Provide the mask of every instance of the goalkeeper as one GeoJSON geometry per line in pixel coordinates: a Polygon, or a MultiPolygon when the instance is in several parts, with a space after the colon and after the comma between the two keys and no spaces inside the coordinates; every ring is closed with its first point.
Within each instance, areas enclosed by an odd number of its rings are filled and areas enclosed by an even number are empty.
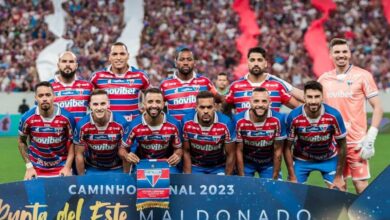
{"type": "Polygon", "coordinates": [[[347,158],[344,173],[344,178],[351,177],[357,193],[361,193],[368,185],[368,181],[370,174],[368,160],[374,155],[375,151],[374,145],[381,119],[383,115],[383,111],[379,97],[377,87],[371,73],[350,63],[351,51],[345,39],[335,38],[329,43],[330,52],[330,56],[336,68],[323,74],[318,80],[323,86],[324,90],[324,98],[325,102],[339,110],[344,120],[347,130],[347,158]],[[373,115],[371,125],[367,133],[367,119],[365,105],[367,99],[373,110],[373,115]]]}

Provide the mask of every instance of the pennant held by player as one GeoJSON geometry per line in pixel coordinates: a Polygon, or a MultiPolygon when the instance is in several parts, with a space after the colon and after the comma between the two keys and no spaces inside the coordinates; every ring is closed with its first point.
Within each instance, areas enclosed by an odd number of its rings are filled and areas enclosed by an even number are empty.
{"type": "Polygon", "coordinates": [[[164,160],[141,160],[137,166],[137,200],[136,204],[137,212],[146,208],[162,208],[169,209],[170,178],[169,164],[164,160]]]}

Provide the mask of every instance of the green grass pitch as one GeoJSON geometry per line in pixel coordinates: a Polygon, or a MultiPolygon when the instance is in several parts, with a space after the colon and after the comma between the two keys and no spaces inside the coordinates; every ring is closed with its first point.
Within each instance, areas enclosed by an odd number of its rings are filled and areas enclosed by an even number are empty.
{"type": "MultiPolygon", "coordinates": [[[[19,181],[23,179],[25,168],[24,163],[19,153],[17,145],[17,137],[4,137],[0,139],[0,161],[3,163],[0,167],[0,183],[19,181]]],[[[375,145],[376,153],[374,157],[370,161],[370,165],[372,178],[369,180],[371,181],[381,173],[390,163],[390,151],[389,147],[390,139],[390,133],[378,135],[377,140],[375,145]]],[[[308,184],[318,186],[325,187],[325,184],[322,179],[319,172],[313,172],[309,178],[308,184]]],[[[348,185],[348,191],[354,193],[354,189],[352,184],[349,180],[348,185]]],[[[284,171],[283,172],[285,177],[287,173],[283,166],[284,171]]]]}

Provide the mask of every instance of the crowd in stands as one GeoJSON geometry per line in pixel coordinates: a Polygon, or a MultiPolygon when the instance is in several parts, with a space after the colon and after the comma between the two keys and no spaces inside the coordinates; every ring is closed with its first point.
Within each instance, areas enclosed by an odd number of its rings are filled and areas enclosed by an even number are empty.
{"type": "MultiPolygon", "coordinates": [[[[312,6],[310,0],[294,1],[251,0],[251,7],[257,14],[259,27],[262,33],[258,36],[259,44],[265,47],[271,57],[268,58],[272,65],[271,66],[270,72],[287,80],[297,87],[301,87],[304,83],[313,78],[314,74],[311,69],[312,62],[305,49],[303,42],[304,35],[313,20],[320,18],[322,14],[312,6]]],[[[381,1],[357,0],[335,0],[337,7],[335,11],[331,12],[330,17],[324,26],[328,42],[335,37],[340,37],[348,39],[352,48],[352,63],[364,68],[373,73],[379,88],[390,90],[390,34],[386,31],[389,27],[382,10],[381,1]]]]}
{"type": "Polygon", "coordinates": [[[225,0],[212,1],[198,0],[172,1],[173,0],[145,0],[145,7],[144,28],[141,40],[141,47],[137,58],[138,66],[150,74],[152,85],[158,85],[163,78],[174,68],[175,53],[177,49],[184,46],[188,46],[193,50],[195,55],[198,60],[197,65],[198,72],[206,74],[212,79],[216,78],[217,74],[222,71],[233,72],[234,67],[238,62],[240,58],[240,54],[236,51],[235,39],[239,34],[238,25],[239,19],[236,13],[232,10],[231,1],[225,0]]]}
{"type": "Polygon", "coordinates": [[[66,31],[63,38],[73,40],[73,44],[69,46],[68,50],[70,50],[78,56],[80,79],[89,79],[89,77],[93,72],[103,68],[107,65],[107,59],[111,44],[118,39],[125,25],[124,20],[124,6],[122,1],[103,1],[74,0],[62,2],[63,9],[67,12],[66,21],[66,31]]]}
{"type": "MultiPolygon", "coordinates": [[[[195,0],[174,1],[170,0],[145,0],[144,27],[141,38],[141,46],[137,59],[139,68],[149,73],[153,85],[157,85],[174,70],[175,51],[181,47],[188,46],[193,50],[197,58],[197,70],[214,80],[220,71],[233,73],[234,68],[239,62],[241,55],[237,52],[235,40],[240,34],[238,26],[239,18],[232,8],[232,0],[219,0],[215,1],[195,0]]],[[[52,1],[2,0],[0,4],[0,91],[30,91],[39,80],[35,64],[36,57],[44,48],[55,40],[55,36],[49,31],[44,19],[46,15],[53,13],[52,1]]],[[[311,69],[312,62],[303,45],[304,34],[312,21],[323,15],[312,6],[310,0],[273,1],[269,0],[251,0],[250,3],[257,16],[261,34],[258,37],[259,45],[265,47],[269,53],[270,72],[291,82],[295,86],[300,87],[314,75],[311,69]]],[[[352,62],[372,72],[380,88],[390,90],[390,35],[388,31],[389,25],[385,19],[379,0],[343,0],[334,0],[338,8],[330,14],[330,18],[324,25],[328,40],[334,37],[345,37],[351,42],[353,54],[352,62]]],[[[73,0],[63,2],[62,6],[66,13],[66,29],[63,38],[74,40],[68,49],[78,55],[80,79],[88,79],[91,73],[107,65],[107,55],[111,44],[116,41],[125,26],[123,1],[101,1],[73,0]]]]}
{"type": "Polygon", "coordinates": [[[0,2],[0,91],[5,91],[9,92],[16,91],[32,91],[35,84],[39,81],[35,63],[35,61],[39,54],[45,47],[53,42],[55,38],[53,34],[49,32],[47,24],[44,21],[44,17],[49,14],[53,13],[53,6],[51,1],[35,0],[5,0],[0,2]]]}

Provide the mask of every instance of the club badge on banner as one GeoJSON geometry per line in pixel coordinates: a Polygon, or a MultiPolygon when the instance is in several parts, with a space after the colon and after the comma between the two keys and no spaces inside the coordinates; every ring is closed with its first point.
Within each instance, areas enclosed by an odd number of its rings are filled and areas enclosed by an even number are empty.
{"type": "Polygon", "coordinates": [[[142,210],[146,208],[162,208],[169,209],[170,181],[170,175],[169,164],[164,160],[141,160],[137,166],[137,170],[136,174],[137,180],[137,200],[136,205],[137,211],[142,210]]]}

